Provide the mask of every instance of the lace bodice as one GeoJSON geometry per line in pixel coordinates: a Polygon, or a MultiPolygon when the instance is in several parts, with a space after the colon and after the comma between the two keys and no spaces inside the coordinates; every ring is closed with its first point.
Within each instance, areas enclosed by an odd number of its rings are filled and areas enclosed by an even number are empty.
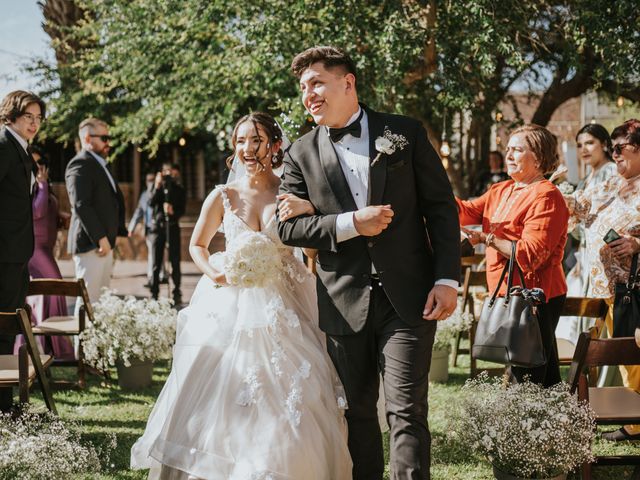
{"type": "Polygon", "coordinates": [[[227,247],[233,242],[242,234],[248,232],[261,233],[269,238],[277,247],[283,262],[283,265],[290,279],[302,282],[306,276],[310,274],[299,260],[294,255],[294,248],[284,245],[281,241],[277,232],[276,219],[275,215],[271,217],[266,225],[259,232],[253,229],[232,210],[232,206],[227,194],[227,185],[220,185],[215,188],[220,189],[223,202],[224,212],[223,225],[227,247]]]}

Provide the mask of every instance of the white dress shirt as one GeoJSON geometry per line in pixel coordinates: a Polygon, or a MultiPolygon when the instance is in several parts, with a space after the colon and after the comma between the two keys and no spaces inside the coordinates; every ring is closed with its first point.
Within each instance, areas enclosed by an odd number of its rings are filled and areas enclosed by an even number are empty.
{"type": "MultiPolygon", "coordinates": [[[[22,137],[7,125],[4,127],[15,137],[18,142],[22,147],[29,157],[28,146],[28,142],[22,137]]],[[[30,187],[32,193],[33,189],[36,182],[36,178],[33,173],[31,170],[30,187]]]]}
{"type": "MultiPolygon", "coordinates": [[[[361,125],[361,137],[355,137],[348,133],[339,142],[332,142],[334,146],[338,159],[357,208],[361,209],[367,206],[370,160],[368,118],[366,112],[362,112],[361,125]]],[[[336,223],[336,235],[338,243],[346,241],[359,236],[354,223],[354,212],[345,212],[337,216],[336,223]]],[[[456,289],[460,285],[457,281],[449,279],[437,279],[435,285],[446,285],[456,289]]],[[[347,121],[346,126],[355,121],[360,116],[361,108],[347,121]]],[[[326,134],[330,132],[327,127],[326,134]]]]}
{"type": "Polygon", "coordinates": [[[98,162],[106,173],[109,180],[114,191],[115,192],[117,192],[117,190],[115,182],[111,174],[107,168],[107,164],[106,160],[99,155],[94,152],[90,150],[87,150],[98,162]]]}

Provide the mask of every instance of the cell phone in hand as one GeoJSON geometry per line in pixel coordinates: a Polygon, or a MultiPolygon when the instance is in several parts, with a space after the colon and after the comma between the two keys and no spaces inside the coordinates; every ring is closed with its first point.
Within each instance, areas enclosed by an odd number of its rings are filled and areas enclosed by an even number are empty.
{"type": "Polygon", "coordinates": [[[603,238],[604,242],[608,244],[612,242],[621,238],[621,237],[614,229],[610,229],[605,235],[603,238]]]}

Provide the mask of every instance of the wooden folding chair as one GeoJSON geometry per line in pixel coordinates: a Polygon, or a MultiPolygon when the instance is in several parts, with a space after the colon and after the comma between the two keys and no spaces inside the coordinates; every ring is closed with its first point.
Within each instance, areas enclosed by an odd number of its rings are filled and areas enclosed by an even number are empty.
{"type": "MultiPolygon", "coordinates": [[[[604,324],[608,309],[606,302],[602,299],[578,297],[567,297],[563,308],[561,312],[561,316],[571,316],[595,318],[598,329],[598,333],[603,331],[604,324]]],[[[560,365],[570,365],[573,359],[576,346],[566,339],[556,338],[560,365]]]]}
{"type": "Polygon", "coordinates": [[[457,334],[454,343],[452,355],[452,366],[456,367],[459,354],[468,354],[470,355],[470,374],[473,378],[478,372],[475,359],[469,353],[474,341],[477,322],[475,307],[474,292],[471,291],[472,287],[483,287],[486,295],[487,288],[486,275],[486,271],[482,267],[486,259],[485,255],[477,254],[469,257],[462,257],[462,288],[459,292],[459,295],[462,299],[462,310],[471,314],[473,319],[471,329],[467,332],[461,332],[457,334]],[[469,337],[469,348],[460,348],[461,341],[464,336],[469,337]]]}
{"type": "Polygon", "coordinates": [[[51,412],[57,413],[53,399],[48,379],[44,369],[51,364],[53,358],[49,355],[41,355],[38,349],[33,335],[28,311],[24,309],[19,309],[12,313],[0,312],[0,333],[8,335],[15,335],[20,334],[24,335],[25,343],[20,347],[18,355],[0,355],[0,387],[18,387],[20,403],[25,403],[29,402],[29,391],[32,384],[37,379],[40,385],[46,405],[51,412]]]}
{"type": "MultiPolygon", "coordinates": [[[[593,370],[597,367],[608,365],[640,365],[640,350],[633,337],[601,339],[596,337],[598,333],[595,327],[588,331],[580,334],[571,365],[569,375],[570,388],[572,393],[577,391],[579,399],[588,401],[595,414],[597,424],[606,425],[615,425],[640,424],[640,394],[629,387],[596,387],[593,370]]],[[[594,464],[582,464],[581,469],[581,477],[585,480],[591,480],[592,466],[609,465],[640,465],[640,454],[638,455],[612,456],[597,456],[594,464]]]]}
{"type": "MultiPolygon", "coordinates": [[[[85,327],[86,319],[94,321],[93,311],[86,288],[84,279],[70,280],[48,279],[35,279],[30,281],[28,295],[52,295],[76,297],[78,301],[83,300],[80,308],[78,317],[74,316],[53,316],[45,319],[38,325],[33,327],[33,334],[47,337],[56,336],[79,336],[85,327]]],[[[78,381],[78,387],[84,388],[86,384],[85,376],[86,374],[82,342],[79,338],[78,345],[77,360],[54,359],[53,366],[72,366],[77,367],[78,381]]]]}

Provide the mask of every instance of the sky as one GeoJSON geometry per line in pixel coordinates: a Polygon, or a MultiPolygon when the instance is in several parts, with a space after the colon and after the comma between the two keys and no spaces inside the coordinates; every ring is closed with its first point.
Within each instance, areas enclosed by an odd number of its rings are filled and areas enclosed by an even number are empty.
{"type": "Polygon", "coordinates": [[[41,10],[36,0],[0,0],[0,12],[4,12],[0,19],[0,99],[11,91],[19,89],[28,90],[33,89],[37,86],[34,79],[22,72],[20,66],[28,62],[32,57],[40,57],[53,58],[53,51],[48,45],[49,37],[43,30],[41,25],[43,18],[41,10]]]}

